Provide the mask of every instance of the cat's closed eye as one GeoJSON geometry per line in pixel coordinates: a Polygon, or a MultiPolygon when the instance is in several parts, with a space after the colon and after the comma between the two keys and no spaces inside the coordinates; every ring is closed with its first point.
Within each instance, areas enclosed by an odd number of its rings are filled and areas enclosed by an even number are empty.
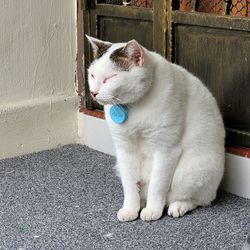
{"type": "Polygon", "coordinates": [[[91,77],[94,79],[94,75],[92,74],[91,73],[91,77]]]}
{"type": "Polygon", "coordinates": [[[118,75],[119,74],[114,74],[112,75],[107,77],[103,80],[103,84],[107,83],[108,80],[118,75]]]}

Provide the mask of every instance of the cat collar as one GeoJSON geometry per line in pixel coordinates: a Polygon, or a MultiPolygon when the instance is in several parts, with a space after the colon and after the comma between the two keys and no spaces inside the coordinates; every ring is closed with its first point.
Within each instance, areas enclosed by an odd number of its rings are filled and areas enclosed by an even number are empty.
{"type": "Polygon", "coordinates": [[[111,116],[112,121],[118,124],[122,124],[123,123],[127,120],[128,116],[128,110],[126,106],[119,104],[114,104],[116,105],[112,105],[109,112],[110,114],[110,118],[111,116]]]}

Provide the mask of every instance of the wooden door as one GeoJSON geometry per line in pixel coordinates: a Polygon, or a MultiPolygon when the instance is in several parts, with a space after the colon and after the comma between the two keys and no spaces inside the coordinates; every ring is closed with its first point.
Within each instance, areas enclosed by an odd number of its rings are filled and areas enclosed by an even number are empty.
{"type": "MultiPolygon", "coordinates": [[[[178,6],[171,14],[171,23],[172,31],[168,46],[170,60],[184,67],[200,78],[210,90],[216,98],[223,116],[227,134],[227,145],[238,145],[250,147],[250,18],[246,16],[237,17],[232,15],[232,11],[235,7],[233,3],[216,0],[190,0],[182,0],[182,2],[188,2],[191,7],[182,12],[178,6]],[[205,2],[213,6],[209,14],[199,11],[199,6],[205,2]]],[[[202,11],[206,10],[209,6],[202,5],[202,11]]]]}
{"type": "MultiPolygon", "coordinates": [[[[148,8],[142,7],[128,6],[116,4],[107,4],[108,1],[95,1],[83,0],[84,30],[85,34],[104,40],[112,42],[125,42],[134,39],[150,50],[154,50],[165,56],[166,46],[166,40],[165,36],[166,32],[166,0],[161,0],[153,1],[153,5],[148,8]]],[[[86,107],[90,109],[97,108],[101,108],[97,103],[93,102],[89,94],[88,84],[86,84],[86,107]]],[[[92,53],[89,45],[85,43],[84,55],[85,53],[85,70],[92,60],[92,53]]]]}

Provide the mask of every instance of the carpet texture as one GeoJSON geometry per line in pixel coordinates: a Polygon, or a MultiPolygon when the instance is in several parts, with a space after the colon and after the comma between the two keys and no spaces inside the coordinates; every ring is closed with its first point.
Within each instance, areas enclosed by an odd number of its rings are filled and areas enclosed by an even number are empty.
{"type": "Polygon", "coordinates": [[[0,161],[0,249],[17,249],[21,250],[50,249],[106,249],[110,250],[117,249],[147,249],[151,250],[164,249],[186,249],[190,250],[197,249],[224,249],[237,250],[241,249],[250,231],[250,201],[230,194],[220,193],[211,207],[199,208],[181,218],[170,218],[165,213],[161,220],[153,222],[144,222],[139,219],[133,222],[122,223],[117,220],[116,213],[122,204],[122,188],[113,168],[115,161],[113,157],[90,149],[85,146],[77,145],[68,145],[55,149],[0,161]]]}

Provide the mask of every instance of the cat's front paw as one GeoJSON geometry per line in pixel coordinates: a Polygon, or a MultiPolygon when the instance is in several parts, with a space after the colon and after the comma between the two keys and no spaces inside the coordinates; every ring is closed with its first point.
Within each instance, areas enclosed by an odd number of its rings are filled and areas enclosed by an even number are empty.
{"type": "Polygon", "coordinates": [[[135,210],[133,210],[122,208],[118,211],[117,216],[118,220],[121,221],[131,221],[135,220],[138,216],[138,212],[135,210]]]}
{"type": "Polygon", "coordinates": [[[140,218],[144,221],[148,221],[157,220],[162,216],[162,211],[160,210],[156,210],[148,208],[144,208],[144,210],[143,208],[140,214],[140,218]]]}

